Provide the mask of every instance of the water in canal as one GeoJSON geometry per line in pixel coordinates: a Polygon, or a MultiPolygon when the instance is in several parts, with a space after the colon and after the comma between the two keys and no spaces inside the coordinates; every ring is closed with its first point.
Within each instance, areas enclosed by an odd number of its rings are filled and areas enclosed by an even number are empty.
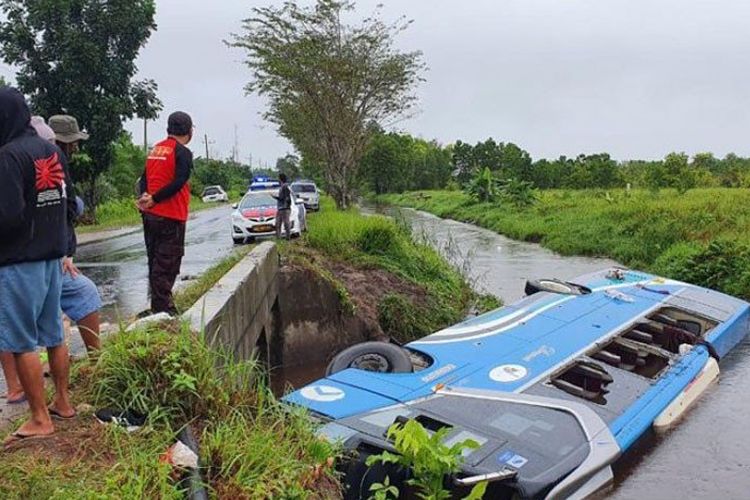
{"type": "MultiPolygon", "coordinates": [[[[649,436],[641,441],[635,450],[623,459],[616,469],[616,488],[602,497],[618,499],[707,499],[711,498],[750,499],[750,431],[747,426],[750,421],[750,398],[742,393],[750,378],[750,341],[746,340],[721,362],[721,382],[709,390],[678,427],[660,437],[649,436]]],[[[612,265],[614,262],[604,259],[559,256],[536,245],[514,241],[475,226],[447,220],[412,210],[399,210],[394,214],[410,224],[414,231],[433,243],[457,264],[469,271],[470,277],[479,289],[495,294],[509,303],[522,297],[525,280],[530,278],[553,277],[567,279],[612,265]]]]}

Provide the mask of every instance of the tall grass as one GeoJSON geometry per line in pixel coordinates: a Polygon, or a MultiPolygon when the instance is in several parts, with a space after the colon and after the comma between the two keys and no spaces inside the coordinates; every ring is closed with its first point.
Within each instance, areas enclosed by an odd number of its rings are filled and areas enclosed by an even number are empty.
{"type": "Polygon", "coordinates": [[[387,318],[389,328],[396,325],[390,318],[415,319],[411,322],[401,322],[401,336],[418,337],[458,321],[464,317],[473,294],[459,272],[450,265],[440,254],[427,244],[418,242],[413,239],[408,229],[387,218],[379,216],[364,216],[355,211],[336,211],[330,199],[322,198],[322,210],[309,218],[309,231],[305,237],[306,244],[331,258],[346,261],[360,267],[383,269],[426,290],[426,304],[418,304],[388,295],[378,307],[382,319],[387,318]],[[407,311],[409,304],[415,309],[407,311]]]}
{"type": "Polygon", "coordinates": [[[28,452],[24,451],[0,453],[0,498],[75,498],[108,499],[131,498],[185,498],[174,480],[173,469],[159,458],[175,440],[177,431],[188,423],[197,429],[201,446],[202,473],[214,498],[314,498],[322,492],[334,492],[339,488],[330,466],[338,456],[338,449],[316,438],[314,424],[305,413],[281,405],[263,384],[265,377],[253,361],[237,361],[227,352],[210,348],[203,337],[178,324],[165,324],[135,332],[124,332],[108,337],[97,357],[80,362],[74,371],[73,386],[75,401],[91,403],[94,407],[128,408],[148,415],[147,424],[131,435],[117,426],[104,428],[94,422],[90,415],[79,415],[79,421],[57,434],[69,444],[28,452]]]}
{"type": "Polygon", "coordinates": [[[384,196],[383,201],[428,211],[436,215],[476,224],[516,239],[537,242],[564,255],[584,255],[609,257],[630,266],[716,288],[750,299],[750,255],[747,249],[750,244],[750,189],[696,189],[681,195],[671,189],[659,192],[614,190],[610,191],[544,191],[535,206],[521,209],[507,204],[477,203],[461,192],[437,191],[384,196]]]}

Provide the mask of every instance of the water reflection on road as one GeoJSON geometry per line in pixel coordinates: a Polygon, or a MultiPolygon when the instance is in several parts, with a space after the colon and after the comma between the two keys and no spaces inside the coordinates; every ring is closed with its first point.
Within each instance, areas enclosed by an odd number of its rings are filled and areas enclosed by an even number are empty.
{"type": "MultiPolygon", "coordinates": [[[[105,304],[103,315],[106,320],[111,321],[129,317],[148,307],[147,288],[148,267],[142,231],[131,234],[82,246],[78,249],[76,260],[78,267],[97,284],[105,304]]],[[[224,205],[216,208],[195,213],[187,223],[186,240],[186,251],[182,264],[181,274],[178,278],[178,286],[182,285],[181,278],[199,275],[229,253],[233,247],[229,226],[231,209],[224,205]]]]}

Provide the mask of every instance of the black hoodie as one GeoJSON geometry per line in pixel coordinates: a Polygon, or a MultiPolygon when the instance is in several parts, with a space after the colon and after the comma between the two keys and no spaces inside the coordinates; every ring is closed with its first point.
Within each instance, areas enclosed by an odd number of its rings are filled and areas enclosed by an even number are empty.
{"type": "Polygon", "coordinates": [[[70,184],[65,156],[59,148],[39,137],[30,125],[30,111],[22,95],[17,90],[0,86],[0,266],[20,263],[55,259],[65,256],[68,244],[66,186],[70,184]]]}

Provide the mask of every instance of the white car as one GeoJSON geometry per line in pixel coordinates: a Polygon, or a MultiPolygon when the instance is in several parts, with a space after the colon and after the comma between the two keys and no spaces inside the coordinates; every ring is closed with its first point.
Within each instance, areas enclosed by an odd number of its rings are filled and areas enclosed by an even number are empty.
{"type": "Polygon", "coordinates": [[[202,197],[202,201],[206,203],[215,202],[228,202],[228,196],[221,186],[208,186],[203,190],[202,197]]]}
{"type": "Polygon", "coordinates": [[[299,200],[303,201],[306,207],[311,210],[315,211],[319,210],[320,204],[320,193],[315,183],[311,181],[296,181],[291,184],[291,188],[299,200]]]}
{"type": "MultiPolygon", "coordinates": [[[[234,210],[231,217],[232,238],[235,243],[239,244],[262,237],[275,236],[275,231],[277,208],[277,200],[273,197],[278,191],[250,191],[243,198],[239,204],[234,205],[234,210]]],[[[290,229],[292,236],[298,236],[307,229],[304,205],[299,202],[292,205],[290,217],[290,229]]]]}

